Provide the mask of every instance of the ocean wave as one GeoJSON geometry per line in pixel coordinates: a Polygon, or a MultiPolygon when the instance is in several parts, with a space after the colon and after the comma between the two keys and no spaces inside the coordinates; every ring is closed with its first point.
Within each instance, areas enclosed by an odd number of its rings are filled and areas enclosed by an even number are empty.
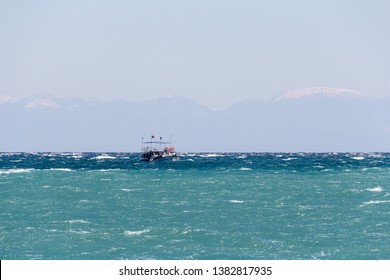
{"type": "Polygon", "coordinates": [[[69,157],[76,159],[80,159],[83,158],[83,155],[79,154],[76,154],[69,157]]]}
{"type": "Polygon", "coordinates": [[[77,219],[75,220],[67,220],[64,222],[68,223],[72,223],[70,224],[77,223],[86,224],[90,224],[91,222],[85,220],[77,219]]]}
{"type": "Polygon", "coordinates": [[[237,203],[241,204],[245,202],[241,200],[230,200],[227,202],[233,203],[237,203]]]}
{"type": "Polygon", "coordinates": [[[381,192],[384,190],[380,187],[374,187],[376,188],[371,188],[367,189],[367,191],[374,192],[381,192]]]}
{"type": "Polygon", "coordinates": [[[93,159],[99,160],[110,159],[116,159],[116,157],[111,156],[107,154],[103,154],[92,158],[93,159]]]}
{"type": "Polygon", "coordinates": [[[46,230],[46,232],[60,232],[60,230],[56,229],[50,229],[46,230]]]}
{"type": "Polygon", "coordinates": [[[62,152],[64,153],[59,153],[60,156],[71,157],[82,157],[82,153],[68,152],[62,152]]]}
{"type": "Polygon", "coordinates": [[[72,229],[68,231],[71,233],[73,233],[83,235],[91,233],[90,231],[80,230],[74,230],[72,229]]]}
{"type": "Polygon", "coordinates": [[[19,168],[15,169],[8,169],[0,170],[0,175],[16,174],[19,173],[28,173],[34,170],[35,169],[28,169],[19,168]]]}
{"type": "Polygon", "coordinates": [[[126,235],[133,236],[139,235],[150,232],[150,230],[148,229],[144,229],[146,230],[134,231],[128,231],[128,230],[124,232],[126,235]]]}
{"type": "Polygon", "coordinates": [[[201,233],[203,232],[207,232],[207,230],[205,229],[200,228],[196,228],[194,229],[184,229],[181,233],[184,235],[192,233],[196,233],[201,232],[201,233]]]}
{"type": "Polygon", "coordinates": [[[284,161],[288,161],[294,160],[298,159],[294,157],[290,157],[289,158],[281,159],[284,161]]]}
{"type": "Polygon", "coordinates": [[[385,156],[381,153],[371,153],[367,155],[371,158],[385,158],[385,156]]]}
{"type": "Polygon", "coordinates": [[[87,171],[93,173],[100,172],[104,172],[102,173],[106,172],[121,171],[121,169],[117,168],[112,168],[110,169],[99,169],[93,170],[89,170],[87,171]]]}
{"type": "Polygon", "coordinates": [[[143,189],[129,189],[123,188],[119,190],[126,192],[130,192],[142,190],[143,189]]]}
{"type": "Polygon", "coordinates": [[[197,155],[196,153],[183,153],[179,155],[185,157],[187,156],[190,157],[198,156],[197,155]]]}
{"type": "Polygon", "coordinates": [[[48,170],[57,171],[62,171],[69,172],[74,170],[67,168],[51,168],[48,170]]]}
{"type": "Polygon", "coordinates": [[[390,200],[370,200],[372,201],[365,202],[364,201],[362,206],[370,205],[375,204],[379,204],[390,203],[390,200]]]}
{"type": "Polygon", "coordinates": [[[241,167],[240,169],[239,167],[239,170],[244,171],[250,171],[253,169],[245,167],[241,167]]]}
{"type": "Polygon", "coordinates": [[[202,154],[198,156],[203,157],[210,158],[217,157],[223,157],[226,155],[222,154],[210,153],[208,154],[202,154]]]}
{"type": "Polygon", "coordinates": [[[331,172],[335,170],[328,168],[327,168],[319,171],[322,172],[331,172]]]}
{"type": "Polygon", "coordinates": [[[355,156],[353,157],[352,158],[352,159],[357,160],[363,160],[366,158],[362,156],[355,156]]]}

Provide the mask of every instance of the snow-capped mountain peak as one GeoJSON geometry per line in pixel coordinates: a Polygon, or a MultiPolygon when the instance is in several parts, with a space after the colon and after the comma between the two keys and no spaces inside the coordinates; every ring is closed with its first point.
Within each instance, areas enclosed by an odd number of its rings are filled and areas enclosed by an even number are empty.
{"type": "Polygon", "coordinates": [[[359,97],[363,94],[355,90],[344,88],[321,87],[308,87],[303,89],[291,90],[283,92],[274,99],[274,101],[291,100],[296,99],[318,97],[328,97],[332,98],[337,97],[359,97]]]}

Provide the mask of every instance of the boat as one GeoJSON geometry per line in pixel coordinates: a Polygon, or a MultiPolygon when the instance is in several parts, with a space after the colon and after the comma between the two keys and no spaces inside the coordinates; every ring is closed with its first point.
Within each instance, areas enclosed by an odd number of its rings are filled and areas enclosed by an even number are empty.
{"type": "Polygon", "coordinates": [[[144,138],[142,138],[142,148],[141,161],[148,161],[150,162],[156,159],[164,158],[169,157],[176,157],[177,155],[174,147],[172,147],[171,139],[172,137],[170,136],[170,142],[162,141],[162,137],[159,137],[159,140],[155,140],[155,136],[151,135],[150,141],[144,141],[144,138]]]}

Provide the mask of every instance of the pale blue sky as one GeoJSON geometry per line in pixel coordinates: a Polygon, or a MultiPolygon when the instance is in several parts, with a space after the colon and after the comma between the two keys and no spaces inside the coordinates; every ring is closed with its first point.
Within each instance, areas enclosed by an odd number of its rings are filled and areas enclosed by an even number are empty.
{"type": "Polygon", "coordinates": [[[329,0],[325,1],[305,0],[288,1],[268,0],[173,1],[121,0],[100,1],[84,0],[50,1],[18,0],[0,1],[0,95],[20,97],[39,93],[85,97],[116,98],[139,101],[159,96],[172,95],[185,96],[210,107],[220,109],[240,100],[253,98],[268,100],[282,91],[314,86],[344,87],[356,90],[368,95],[379,97],[390,95],[390,1],[382,0],[355,1],[329,0]]]}

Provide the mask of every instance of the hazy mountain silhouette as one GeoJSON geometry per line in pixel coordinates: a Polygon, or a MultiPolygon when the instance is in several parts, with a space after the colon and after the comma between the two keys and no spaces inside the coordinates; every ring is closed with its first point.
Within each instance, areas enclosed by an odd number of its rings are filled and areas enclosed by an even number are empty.
{"type": "Polygon", "coordinates": [[[94,99],[89,100],[66,97],[54,97],[46,95],[37,95],[19,99],[4,97],[0,98],[1,139],[0,151],[139,151],[141,138],[153,134],[168,139],[171,133],[178,151],[247,151],[251,152],[280,151],[389,151],[390,141],[390,99],[372,99],[347,90],[344,95],[343,90],[318,88],[309,88],[302,91],[282,93],[272,100],[266,102],[255,100],[241,101],[222,111],[213,111],[191,100],[181,97],[165,97],[143,102],[132,102],[120,100],[105,101],[94,99]]]}

